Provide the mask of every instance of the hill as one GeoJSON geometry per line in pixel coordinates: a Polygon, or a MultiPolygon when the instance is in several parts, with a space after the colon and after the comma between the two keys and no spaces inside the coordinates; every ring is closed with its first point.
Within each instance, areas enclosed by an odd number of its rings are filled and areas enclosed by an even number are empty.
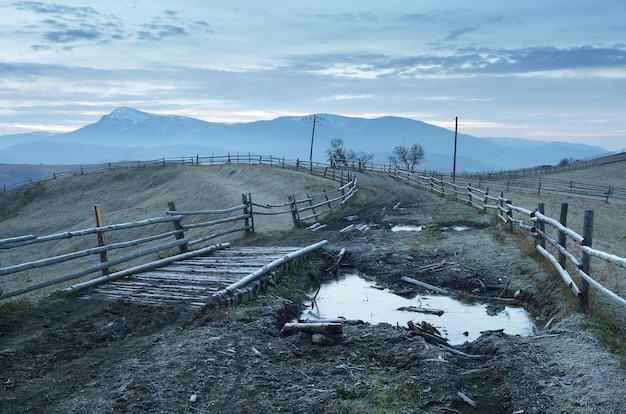
{"type": "MultiPolygon", "coordinates": [[[[426,160],[419,168],[448,172],[452,169],[454,148],[454,131],[410,119],[390,116],[372,119],[357,118],[330,114],[317,115],[314,139],[312,141],[312,117],[280,117],[272,120],[230,124],[209,122],[187,117],[153,114],[122,107],[104,116],[97,122],[68,133],[49,135],[38,133],[0,136],[0,163],[23,164],[84,164],[130,160],[147,160],[168,157],[234,153],[270,155],[308,161],[313,141],[313,160],[323,162],[332,139],[341,138],[348,149],[374,154],[373,162],[386,163],[395,146],[419,144],[426,150],[426,160]]],[[[457,160],[457,171],[499,170],[557,163],[564,158],[580,159],[605,153],[603,149],[595,146],[511,139],[484,139],[460,133],[458,137],[457,160]]]]}
{"type": "MultiPolygon", "coordinates": [[[[623,319],[616,319],[617,329],[577,311],[575,297],[523,246],[515,249],[516,235],[510,235],[472,207],[416,189],[383,175],[368,173],[359,178],[359,192],[340,211],[324,220],[326,227],[316,232],[274,224],[236,242],[245,246],[306,245],[322,239],[330,240],[325,252],[292,267],[277,286],[271,286],[254,301],[236,308],[208,307],[197,311],[174,305],[156,306],[104,300],[92,292],[73,296],[52,295],[38,306],[0,315],[0,371],[4,386],[0,391],[6,413],[34,412],[43,407],[50,413],[127,411],[140,412],[176,411],[243,412],[273,413],[283,411],[312,412],[373,412],[416,411],[570,413],[600,406],[608,412],[622,412],[625,399],[624,371],[606,345],[595,338],[599,325],[618,348],[623,346],[623,319]],[[400,276],[419,274],[420,280],[489,301],[486,313],[509,314],[502,300],[520,300],[533,311],[537,332],[528,338],[496,330],[484,331],[476,340],[450,348],[428,342],[408,327],[407,320],[421,321],[419,314],[408,313],[401,323],[373,325],[356,321],[343,323],[343,335],[333,338],[280,332],[283,325],[312,308],[310,293],[321,283],[336,284],[335,274],[329,275],[341,248],[347,249],[341,272],[361,273],[377,283],[375,287],[410,295],[421,304],[425,291],[407,289],[400,276]],[[372,226],[366,231],[340,232],[347,224],[346,215],[372,226]],[[425,225],[421,232],[392,232],[391,224],[425,225]],[[467,228],[461,231],[450,230],[459,224],[467,228]],[[483,286],[497,286],[490,294],[483,286]]],[[[22,188],[24,203],[10,210],[13,217],[3,220],[0,229],[5,236],[8,227],[35,234],[93,225],[92,205],[102,203],[106,224],[159,214],[170,199],[182,208],[215,206],[252,188],[254,199],[262,203],[282,198],[292,184],[308,192],[327,184],[297,172],[272,167],[224,165],[211,167],[169,166],[125,170],[60,179],[22,188]]],[[[364,296],[361,307],[373,311],[371,296],[364,296]]],[[[472,319],[464,318],[466,330],[475,330],[472,319]]]]}

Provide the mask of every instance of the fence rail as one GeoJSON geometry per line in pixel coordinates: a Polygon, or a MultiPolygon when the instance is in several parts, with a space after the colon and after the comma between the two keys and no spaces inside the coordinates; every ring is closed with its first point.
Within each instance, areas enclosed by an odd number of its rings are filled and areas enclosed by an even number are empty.
{"type": "Polygon", "coordinates": [[[505,223],[509,224],[510,232],[516,227],[530,232],[537,239],[536,250],[553,265],[563,280],[579,299],[581,310],[587,310],[589,305],[589,286],[592,286],[602,294],[616,303],[626,306],[626,299],[604,286],[591,276],[590,258],[593,257],[615,266],[626,269],[626,258],[621,257],[592,248],[593,231],[593,211],[585,211],[584,234],[580,234],[565,226],[567,215],[567,204],[563,202],[560,220],[543,215],[543,204],[532,210],[511,204],[510,200],[504,196],[504,191],[497,197],[489,194],[488,188],[484,189],[469,184],[461,185],[434,177],[397,168],[389,171],[389,175],[410,185],[427,190],[460,202],[465,202],[483,212],[494,210],[497,216],[505,223]],[[568,271],[567,260],[580,277],[580,285],[576,284],[568,271]],[[559,234],[557,238],[551,237],[546,230],[546,224],[559,234]],[[566,247],[568,238],[572,241],[568,244],[575,247],[578,257],[566,247]],[[514,213],[522,214],[524,218],[529,219],[531,224],[525,223],[523,219],[514,218],[514,213]],[[556,257],[546,249],[547,242],[559,256],[556,257]]]}
{"type": "MultiPolygon", "coordinates": [[[[41,236],[25,235],[0,240],[0,250],[31,249],[33,257],[38,257],[43,252],[63,250],[58,254],[24,263],[10,264],[0,268],[0,300],[28,293],[36,290],[85,277],[96,272],[102,272],[103,276],[78,284],[89,285],[112,279],[111,268],[121,266],[130,266],[123,270],[116,269],[115,275],[125,275],[142,257],[153,254],[172,255],[175,248],[179,254],[170,257],[186,257],[190,254],[201,254],[218,247],[205,245],[209,242],[226,235],[239,232],[253,233],[255,228],[255,216],[283,214],[290,214],[296,227],[306,225],[312,220],[317,221],[323,216],[331,213],[357,192],[357,179],[353,172],[328,168],[327,166],[296,161],[292,163],[285,160],[272,157],[239,157],[223,156],[204,159],[199,157],[189,159],[188,165],[216,165],[233,162],[242,163],[257,163],[295,169],[341,182],[336,190],[310,195],[297,195],[293,193],[285,203],[262,205],[252,202],[252,194],[242,194],[242,203],[228,208],[195,210],[179,210],[173,201],[168,203],[168,210],[164,217],[154,217],[132,222],[108,225],[41,236]],[[75,264],[73,273],[55,272],[50,268],[70,261],[75,264]],[[123,232],[126,240],[107,244],[105,240],[110,234],[123,232]],[[92,261],[95,256],[100,256],[100,263],[84,266],[84,262],[92,261]],[[46,268],[46,275],[53,275],[40,281],[41,268],[46,268]],[[118,251],[128,252],[109,259],[108,254],[118,251]],[[24,286],[18,281],[22,279],[35,281],[24,286]],[[9,291],[2,291],[3,286],[19,286],[9,291]],[[60,247],[59,241],[72,242],[69,246],[60,247]],[[150,234],[135,235],[138,230],[144,229],[150,234]],[[99,242],[97,247],[83,248],[95,241],[99,242]],[[55,243],[55,249],[49,249],[50,241],[55,243]],[[84,237],[94,235],[98,237],[89,240],[84,237]],[[35,271],[39,274],[27,274],[35,271]],[[162,242],[168,238],[173,240],[162,242]]],[[[99,206],[95,206],[97,223],[103,223],[99,206]]],[[[156,266],[170,259],[162,259],[152,262],[156,266]]],[[[104,171],[110,171],[120,166],[111,165],[104,171]]],[[[141,270],[151,263],[140,263],[141,270]]],[[[151,165],[165,165],[161,163],[151,165]]]]}
{"type": "MultiPolygon", "coordinates": [[[[108,275],[113,267],[130,264],[145,256],[155,254],[165,254],[173,249],[178,249],[179,253],[186,253],[191,246],[198,246],[223,235],[241,231],[254,232],[249,195],[242,195],[243,203],[228,209],[192,211],[176,211],[174,203],[169,203],[170,210],[165,217],[155,217],[137,221],[78,230],[43,236],[27,235],[0,240],[0,250],[8,250],[32,247],[32,253],[35,257],[50,250],[64,249],[62,253],[24,263],[13,264],[0,268],[0,277],[6,280],[10,275],[14,278],[1,286],[20,286],[10,291],[0,291],[0,300],[24,294],[40,289],[84,277],[96,272],[108,275]],[[49,267],[65,263],[72,260],[72,272],[38,280],[38,275],[26,275],[35,283],[19,283],[26,271],[36,271],[40,277],[42,268],[46,268],[45,274],[55,274],[49,267]],[[126,232],[120,237],[128,237],[127,240],[109,244],[105,243],[105,238],[119,231],[126,232]],[[189,236],[204,228],[218,229],[214,233],[192,240],[189,236]],[[99,263],[84,265],[85,260],[77,260],[97,256],[101,259],[99,263]],[[85,236],[97,235],[98,247],[83,248],[95,242],[96,238],[88,240],[85,236]],[[222,217],[209,221],[197,221],[209,214],[222,217]],[[138,235],[138,230],[148,227],[149,235],[138,235]],[[117,251],[124,251],[116,257],[110,259],[108,254],[117,251]],[[73,241],[69,245],[61,247],[59,241],[73,241]],[[243,226],[223,227],[241,221],[243,226]],[[173,226],[164,230],[164,225],[173,226]],[[52,241],[56,246],[50,247],[52,241]],[[175,240],[162,241],[171,238],[175,240]]],[[[96,205],[96,221],[103,222],[98,216],[99,209],[96,205]]],[[[205,248],[200,248],[198,252],[203,252],[205,248]]]]}

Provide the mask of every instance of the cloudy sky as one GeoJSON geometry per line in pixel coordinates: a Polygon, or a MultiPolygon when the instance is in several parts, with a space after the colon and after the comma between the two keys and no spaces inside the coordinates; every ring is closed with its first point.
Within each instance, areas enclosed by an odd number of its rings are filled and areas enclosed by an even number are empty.
{"type": "Polygon", "coordinates": [[[626,4],[623,0],[527,0],[514,2],[498,0],[339,0],[293,1],[208,0],[0,1],[0,135],[36,131],[67,132],[81,127],[122,105],[157,114],[174,114],[221,122],[237,122],[316,113],[328,113],[369,118],[388,115],[407,117],[454,129],[454,117],[459,117],[459,131],[484,138],[502,136],[589,143],[611,150],[626,148],[626,4]]]}

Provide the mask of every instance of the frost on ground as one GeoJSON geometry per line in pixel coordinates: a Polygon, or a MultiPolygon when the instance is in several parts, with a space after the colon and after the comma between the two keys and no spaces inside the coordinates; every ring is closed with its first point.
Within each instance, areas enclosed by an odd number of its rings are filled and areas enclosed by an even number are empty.
{"type": "MultiPolygon", "coordinates": [[[[267,246],[284,244],[306,246],[326,238],[327,248],[288,272],[279,285],[271,286],[254,302],[229,309],[211,305],[196,311],[183,306],[151,306],[99,299],[94,296],[52,297],[35,307],[0,318],[0,410],[4,413],[42,412],[201,413],[206,412],[263,413],[625,413],[625,372],[607,348],[595,338],[587,315],[577,314],[577,303],[560,281],[536,261],[531,248],[511,246],[516,241],[484,214],[477,214],[473,208],[418,191],[383,176],[361,175],[357,196],[334,216],[325,218],[323,229],[267,230],[236,241],[240,244],[267,246]],[[537,331],[530,337],[509,336],[497,330],[483,333],[478,339],[453,348],[435,344],[405,325],[371,325],[356,321],[345,323],[339,337],[282,332],[283,325],[297,317],[311,302],[305,294],[336,275],[332,271],[340,249],[348,251],[339,272],[356,271],[375,278],[376,284],[404,294],[419,294],[423,291],[402,281],[402,276],[411,276],[462,295],[475,296],[487,301],[494,297],[520,300],[537,319],[537,331]],[[420,232],[391,232],[393,225],[424,226],[420,232]],[[483,286],[504,284],[503,289],[489,290],[483,286]],[[340,231],[355,222],[353,231],[340,231]],[[464,231],[448,230],[463,225],[464,231]]],[[[410,314],[407,319],[419,324],[419,315],[410,314]]]]}

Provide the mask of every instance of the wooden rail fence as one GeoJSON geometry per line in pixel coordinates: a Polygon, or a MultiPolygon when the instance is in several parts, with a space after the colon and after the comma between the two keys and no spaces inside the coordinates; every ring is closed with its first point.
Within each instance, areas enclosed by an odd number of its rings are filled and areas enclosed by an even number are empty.
{"type": "Polygon", "coordinates": [[[489,188],[483,189],[470,184],[461,185],[428,175],[424,175],[397,168],[388,173],[393,177],[415,187],[428,190],[459,202],[465,202],[483,212],[493,210],[499,219],[509,225],[509,231],[519,228],[532,233],[537,240],[536,250],[551,263],[567,285],[579,299],[581,312],[589,308],[589,287],[592,286],[615,303],[626,306],[626,299],[604,286],[591,276],[591,268],[590,261],[592,257],[626,270],[626,258],[592,248],[593,234],[593,211],[586,211],[582,235],[566,227],[568,204],[563,202],[559,220],[546,216],[543,211],[544,207],[541,203],[535,210],[513,205],[503,192],[496,195],[489,194],[489,188]],[[567,268],[573,268],[580,279],[580,283],[576,284],[567,268]],[[545,226],[551,227],[557,234],[551,237],[545,226]],[[546,247],[546,243],[552,247],[553,254],[546,247]],[[521,214],[523,218],[516,218],[513,214],[521,214]],[[574,247],[577,252],[567,248],[568,245],[574,247]],[[525,217],[530,223],[523,222],[525,217]]]}
{"type": "Polygon", "coordinates": [[[0,300],[5,299],[84,277],[100,271],[102,276],[77,284],[82,287],[90,286],[175,261],[211,252],[228,246],[223,243],[207,246],[211,242],[223,236],[236,232],[253,233],[255,229],[255,216],[282,214],[291,214],[295,227],[300,227],[311,221],[331,213],[350,199],[357,192],[357,179],[353,173],[316,166],[307,170],[342,183],[338,189],[313,195],[291,195],[286,203],[262,205],[252,202],[252,194],[242,194],[241,204],[222,209],[186,211],[178,209],[174,202],[170,202],[165,216],[118,224],[104,225],[101,208],[95,205],[96,227],[42,236],[29,235],[0,239],[0,251],[8,252],[2,256],[0,271],[0,300]],[[31,249],[27,254],[35,259],[43,254],[54,255],[23,263],[8,263],[9,252],[19,249],[31,249]],[[149,255],[158,255],[166,257],[146,264],[143,258],[149,255]],[[114,243],[106,243],[113,233],[119,233],[122,240],[114,243]],[[98,246],[86,248],[94,239],[86,240],[85,236],[96,236],[98,246]],[[69,261],[74,263],[70,274],[65,270],[69,261]],[[99,263],[92,263],[97,255],[99,263]],[[55,272],[54,265],[61,267],[55,272]],[[119,252],[127,252],[115,256],[119,252]]]}

